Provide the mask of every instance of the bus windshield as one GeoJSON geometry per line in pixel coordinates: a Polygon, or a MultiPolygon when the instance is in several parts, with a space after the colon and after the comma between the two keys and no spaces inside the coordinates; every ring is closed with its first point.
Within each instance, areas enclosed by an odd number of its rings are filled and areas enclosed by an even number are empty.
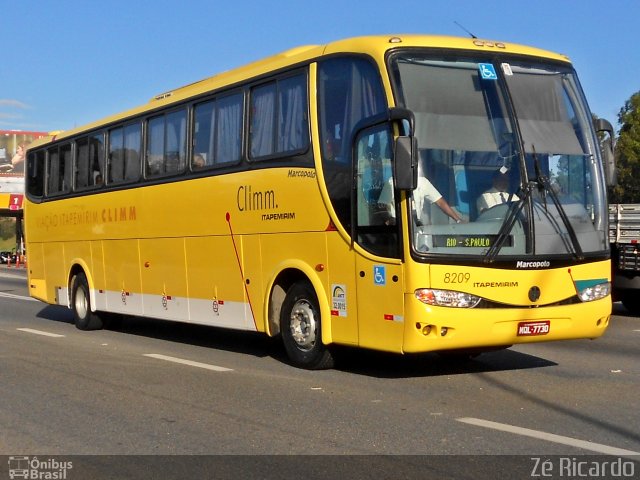
{"type": "Polygon", "coordinates": [[[579,257],[606,250],[605,199],[603,179],[587,106],[573,69],[563,65],[531,63],[518,59],[489,60],[436,56],[413,52],[396,54],[391,60],[397,103],[415,112],[415,133],[419,147],[419,185],[410,197],[410,220],[413,251],[420,255],[475,255],[491,261],[499,257],[550,255],[579,257]]]}

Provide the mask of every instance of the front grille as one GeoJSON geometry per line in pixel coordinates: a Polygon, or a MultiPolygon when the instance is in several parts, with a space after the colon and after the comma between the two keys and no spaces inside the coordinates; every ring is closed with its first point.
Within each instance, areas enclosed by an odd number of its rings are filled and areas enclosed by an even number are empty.
{"type": "Polygon", "coordinates": [[[576,304],[583,303],[577,295],[575,295],[568,298],[555,302],[548,304],[538,304],[526,306],[527,305],[516,305],[491,301],[486,299],[482,299],[475,308],[476,309],[482,308],[485,309],[496,309],[519,308],[540,308],[556,306],[576,304]]]}

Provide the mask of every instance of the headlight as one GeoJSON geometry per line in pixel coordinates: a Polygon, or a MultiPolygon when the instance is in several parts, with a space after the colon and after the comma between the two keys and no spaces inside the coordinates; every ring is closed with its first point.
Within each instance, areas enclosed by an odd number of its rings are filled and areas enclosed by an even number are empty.
{"type": "Polygon", "coordinates": [[[447,290],[429,289],[419,289],[415,291],[415,295],[418,300],[428,305],[463,308],[474,308],[480,302],[481,298],[467,293],[447,290]]]}
{"type": "Polygon", "coordinates": [[[580,299],[584,302],[594,301],[606,297],[611,293],[611,283],[607,281],[601,283],[593,284],[593,281],[576,281],[575,283],[577,292],[580,299]]]}

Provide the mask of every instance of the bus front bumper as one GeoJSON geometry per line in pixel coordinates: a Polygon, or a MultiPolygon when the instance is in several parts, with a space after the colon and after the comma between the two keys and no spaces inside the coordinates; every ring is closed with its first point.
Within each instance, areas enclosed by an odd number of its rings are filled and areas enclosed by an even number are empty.
{"type": "Polygon", "coordinates": [[[407,308],[405,318],[403,352],[408,353],[454,350],[460,349],[489,350],[516,344],[587,338],[593,339],[602,336],[609,323],[612,305],[610,296],[599,300],[578,304],[533,308],[476,308],[472,309],[429,306],[417,301],[413,295],[407,295],[405,304],[407,308]]]}

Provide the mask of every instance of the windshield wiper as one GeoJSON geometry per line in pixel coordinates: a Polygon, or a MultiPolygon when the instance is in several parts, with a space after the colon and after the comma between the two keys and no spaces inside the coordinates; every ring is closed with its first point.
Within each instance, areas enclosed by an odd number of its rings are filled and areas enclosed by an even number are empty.
{"type": "MultiPolygon", "coordinates": [[[[483,259],[483,263],[492,263],[504,245],[510,234],[520,214],[525,207],[528,205],[529,215],[532,220],[531,196],[536,182],[527,182],[522,183],[519,193],[519,201],[510,203],[509,208],[500,228],[496,239],[487,251],[483,259]]],[[[501,85],[512,120],[514,131],[514,140],[517,139],[519,145],[521,146],[515,154],[519,157],[523,171],[526,172],[526,166],[524,144],[511,92],[506,80],[505,76],[500,75],[498,78],[501,85]]],[[[530,220],[529,227],[528,237],[533,240],[534,236],[533,229],[533,221],[530,220]]]]}
{"type": "Polygon", "coordinates": [[[508,238],[520,213],[528,202],[528,200],[532,195],[533,188],[536,186],[535,182],[530,182],[521,187],[521,188],[517,193],[520,200],[519,201],[510,203],[508,211],[506,216],[497,235],[496,241],[491,245],[484,257],[483,262],[486,263],[492,263],[508,238]]]}
{"type": "Polygon", "coordinates": [[[505,243],[520,213],[531,199],[535,187],[543,193],[543,199],[544,211],[548,215],[546,196],[549,195],[556,209],[561,220],[565,227],[573,248],[573,255],[580,260],[585,257],[574,229],[554,189],[553,189],[547,176],[543,174],[537,155],[533,146],[533,158],[536,175],[536,179],[525,184],[521,189],[520,201],[516,203],[512,203],[497,235],[497,239],[488,250],[483,259],[484,263],[492,263],[505,243]]]}
{"type": "MultiPolygon", "coordinates": [[[[584,255],[574,229],[567,215],[565,210],[560,201],[547,176],[543,174],[535,149],[535,146],[532,146],[532,152],[536,177],[536,181],[544,194],[544,206],[545,212],[548,216],[549,214],[546,203],[546,193],[550,196],[565,227],[569,236],[574,251],[573,254],[579,260],[583,259],[584,255]]],[[[557,233],[561,236],[561,231],[557,233]]]]}

